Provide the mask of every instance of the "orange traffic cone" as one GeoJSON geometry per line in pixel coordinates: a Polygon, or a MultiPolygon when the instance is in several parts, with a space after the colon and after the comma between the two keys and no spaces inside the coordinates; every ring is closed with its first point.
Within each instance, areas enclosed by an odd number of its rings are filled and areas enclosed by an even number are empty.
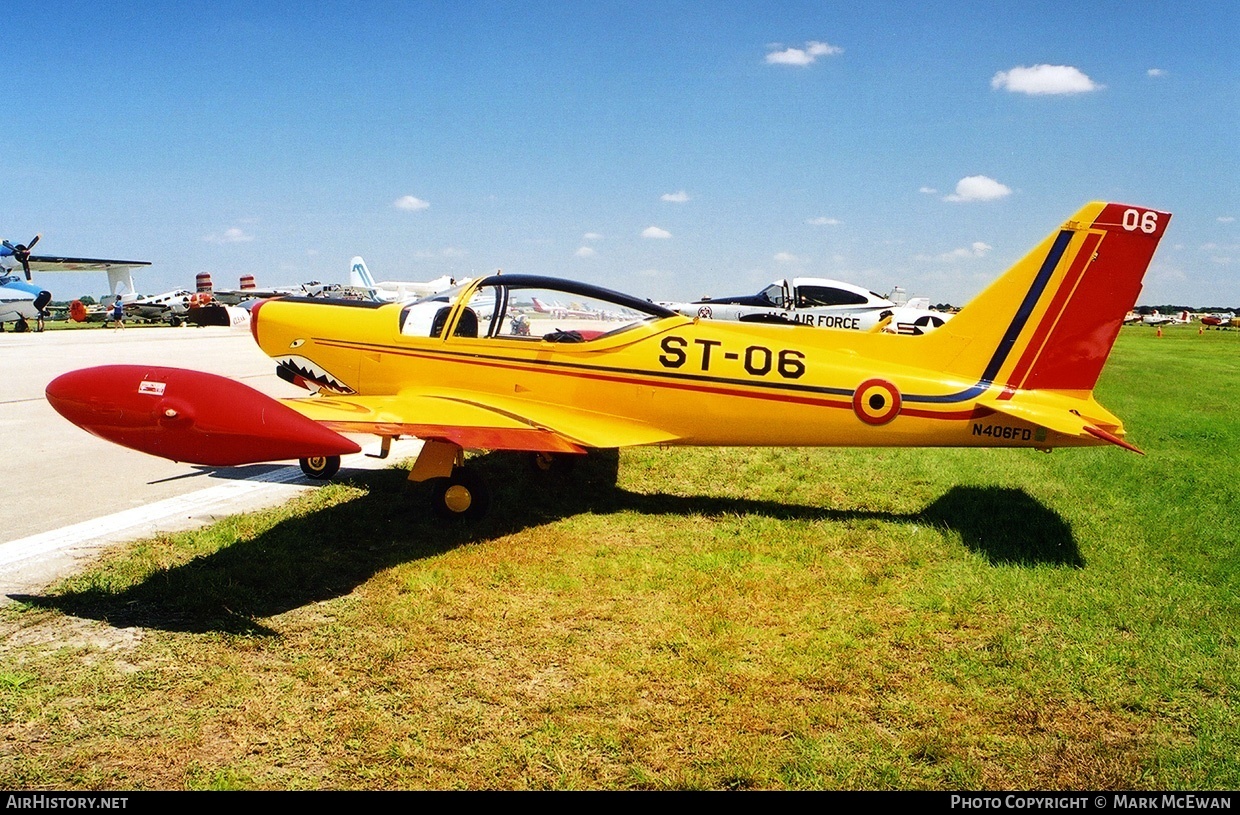
{"type": "Polygon", "coordinates": [[[1163,334],[1161,327],[1158,327],[1156,332],[1156,336],[1160,338],[1164,335],[1163,334]]]}

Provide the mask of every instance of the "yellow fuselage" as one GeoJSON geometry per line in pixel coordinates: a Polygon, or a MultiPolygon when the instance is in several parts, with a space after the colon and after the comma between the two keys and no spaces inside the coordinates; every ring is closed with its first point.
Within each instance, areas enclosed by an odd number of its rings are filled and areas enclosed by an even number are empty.
{"type": "MultiPolygon", "coordinates": [[[[399,333],[400,304],[360,307],[324,302],[274,300],[264,304],[256,333],[259,345],[272,358],[302,357],[360,397],[432,392],[530,418],[533,423],[557,408],[572,413],[582,431],[568,434],[584,446],[611,446],[612,431],[634,442],[718,446],[1004,446],[1045,448],[1105,442],[1058,433],[986,408],[1004,393],[1002,387],[925,367],[967,344],[947,338],[931,345],[929,336],[913,337],[694,320],[680,315],[650,320],[586,343],[566,344],[528,338],[415,337],[399,333]]],[[[1094,413],[1109,417],[1087,393],[1041,393],[1037,400],[1090,405],[1094,413]]]]}

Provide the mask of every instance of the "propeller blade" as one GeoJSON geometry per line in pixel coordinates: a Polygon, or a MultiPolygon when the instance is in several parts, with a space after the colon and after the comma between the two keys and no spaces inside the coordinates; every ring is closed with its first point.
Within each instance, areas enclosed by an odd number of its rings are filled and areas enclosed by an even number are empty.
{"type": "Polygon", "coordinates": [[[36,235],[26,246],[27,252],[31,249],[38,243],[41,238],[41,233],[36,235]]]}
{"type": "Polygon", "coordinates": [[[23,258],[22,259],[22,263],[25,274],[27,281],[32,281],[32,276],[29,264],[28,256],[23,258]]]}

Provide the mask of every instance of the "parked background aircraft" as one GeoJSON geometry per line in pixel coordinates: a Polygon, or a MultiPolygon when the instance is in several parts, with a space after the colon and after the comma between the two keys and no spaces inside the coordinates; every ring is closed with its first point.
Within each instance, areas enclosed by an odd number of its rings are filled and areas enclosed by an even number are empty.
{"type": "Polygon", "coordinates": [[[132,269],[151,265],[146,261],[137,261],[33,255],[30,250],[40,241],[41,236],[37,235],[27,244],[13,244],[7,240],[0,241],[0,331],[6,322],[12,322],[14,331],[26,331],[51,302],[52,294],[45,286],[33,283],[33,272],[71,272],[104,271],[108,274],[110,292],[113,297],[119,293],[125,303],[137,299],[132,277],[132,269]],[[22,276],[14,271],[20,267],[22,276]]]}
{"type": "Polygon", "coordinates": [[[124,305],[126,317],[149,322],[166,322],[175,327],[182,325],[188,312],[193,293],[183,289],[179,289],[156,295],[140,296],[135,300],[124,305]]]}
{"type": "Polygon", "coordinates": [[[198,326],[222,326],[236,328],[248,328],[250,322],[251,310],[261,299],[246,300],[234,305],[224,304],[207,297],[199,295],[191,301],[185,320],[187,325],[198,326]]]}
{"type": "Polygon", "coordinates": [[[918,298],[902,303],[853,284],[831,279],[802,277],[775,281],[753,296],[707,297],[688,303],[662,303],[685,316],[746,322],[796,323],[815,327],[861,331],[883,330],[892,333],[918,335],[934,330],[950,319],[951,314],[929,309],[928,298],[918,298]]]}
{"type": "Polygon", "coordinates": [[[213,300],[224,305],[237,305],[246,301],[283,296],[327,296],[334,293],[343,293],[340,284],[311,281],[295,287],[258,288],[254,275],[248,274],[240,276],[238,289],[214,289],[211,273],[203,272],[196,275],[196,285],[197,293],[210,295],[213,300]]]}
{"type": "Polygon", "coordinates": [[[152,366],[105,366],[66,373],[47,385],[47,399],[62,416],[104,439],[173,460],[217,467],[296,458],[309,478],[329,478],[359,445],[342,434],[377,434],[388,451],[392,439],[410,435],[424,440],[409,480],[430,482],[433,509],[446,517],[475,517],[489,504],[486,483],[463,459],[466,450],[509,450],[549,456],[636,445],[754,446],[919,446],[1052,448],[1112,444],[1134,451],[1120,420],[1096,401],[1092,392],[1170,218],[1166,212],[1095,201],[1078,211],[941,327],[921,337],[850,331],[805,331],[792,326],[692,319],[655,303],[577,282],[525,275],[493,275],[462,287],[446,308],[432,298],[408,305],[295,298],[266,299],[253,307],[250,330],[284,377],[316,392],[309,398],[275,400],[238,382],[203,372],[152,366]],[[624,317],[613,322],[582,320],[580,328],[522,334],[512,330],[509,308],[532,295],[546,301],[583,299],[624,317]]]}
{"type": "MultiPolygon", "coordinates": [[[[405,281],[388,281],[376,282],[361,256],[356,256],[351,259],[349,286],[355,290],[366,294],[375,300],[385,302],[401,302],[429,296],[459,285],[457,280],[449,276],[444,276],[428,281],[421,282],[405,281]]],[[[467,279],[459,282],[464,283],[467,279]]]]}
{"type": "Polygon", "coordinates": [[[3,273],[0,277],[0,332],[4,332],[6,323],[13,322],[13,330],[20,333],[29,330],[32,323],[36,324],[41,314],[46,314],[46,310],[52,299],[52,293],[33,283],[24,281],[20,275],[3,273]]]}
{"type": "Polygon", "coordinates": [[[578,302],[566,304],[559,302],[546,303],[534,296],[531,301],[534,312],[560,319],[580,319],[597,320],[605,318],[606,313],[578,302]]]}
{"type": "Polygon", "coordinates": [[[1237,319],[1235,314],[1229,312],[1225,313],[1204,314],[1199,318],[1203,326],[1219,328],[1232,327],[1240,324],[1237,319]]]}
{"type": "Polygon", "coordinates": [[[1157,310],[1153,310],[1145,315],[1138,315],[1136,322],[1147,325],[1156,326],[1179,324],[1186,324],[1192,321],[1192,316],[1187,310],[1181,311],[1175,315],[1162,314],[1157,310]]]}

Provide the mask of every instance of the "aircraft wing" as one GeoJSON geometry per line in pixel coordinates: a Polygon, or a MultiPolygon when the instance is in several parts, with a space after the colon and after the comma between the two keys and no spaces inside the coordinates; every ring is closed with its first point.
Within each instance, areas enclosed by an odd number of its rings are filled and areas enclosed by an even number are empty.
{"type": "Polygon", "coordinates": [[[64,373],[47,385],[46,396],[55,410],[90,433],[131,448],[180,462],[222,466],[305,457],[334,456],[361,451],[357,444],[339,434],[411,435],[426,441],[443,441],[471,450],[507,450],[554,453],[584,453],[586,447],[609,448],[673,440],[673,435],[633,420],[578,409],[544,405],[520,399],[432,389],[407,390],[396,395],[375,396],[337,395],[277,400],[234,380],[205,372],[155,366],[107,365],[64,373]]]}
{"type": "Polygon", "coordinates": [[[130,269],[144,267],[152,264],[147,261],[137,261],[63,257],[44,256],[32,256],[28,259],[31,271],[52,272],[71,272],[104,271],[112,269],[130,269]]]}
{"type": "Polygon", "coordinates": [[[676,439],[674,435],[640,422],[611,415],[499,396],[443,390],[439,391],[407,391],[391,396],[322,396],[281,400],[285,405],[337,432],[411,436],[427,440],[444,440],[466,449],[511,450],[559,453],[582,453],[585,447],[606,448],[663,443],[676,439]]]}

